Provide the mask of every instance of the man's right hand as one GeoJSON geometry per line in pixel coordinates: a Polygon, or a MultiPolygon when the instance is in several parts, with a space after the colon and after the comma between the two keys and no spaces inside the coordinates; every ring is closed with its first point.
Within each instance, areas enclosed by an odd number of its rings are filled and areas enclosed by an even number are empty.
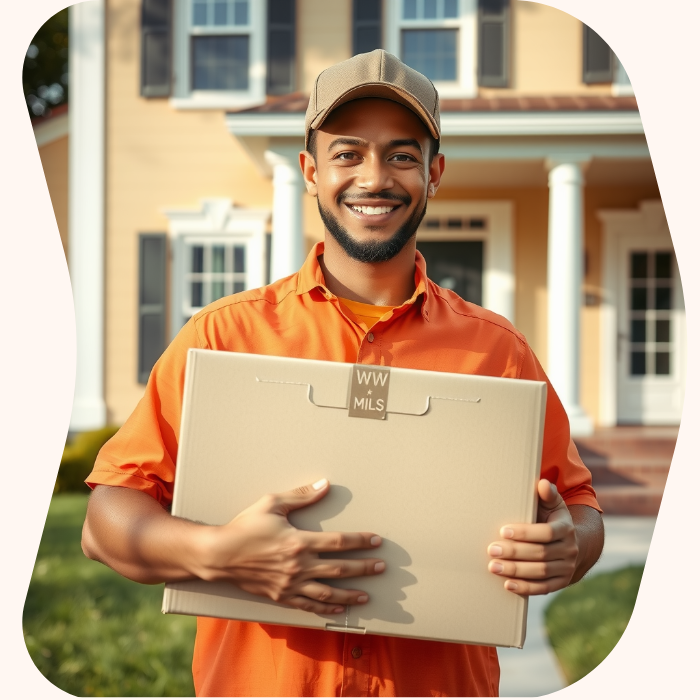
{"type": "Polygon", "coordinates": [[[381,537],[371,533],[314,532],[296,529],[287,520],[291,511],[316,503],[329,492],[329,482],[325,480],[279,494],[267,495],[242,512],[226,525],[208,528],[203,531],[203,551],[202,570],[197,574],[202,580],[228,580],[247,592],[267,597],[274,601],[319,614],[336,614],[343,611],[343,606],[367,603],[368,595],[363,591],[333,587],[317,580],[375,575],[385,570],[385,563],[379,559],[332,559],[319,557],[320,552],[339,552],[377,548],[381,543],[381,537]]]}
{"type": "Polygon", "coordinates": [[[86,556],[102,562],[124,576],[138,582],[150,584],[199,578],[212,581],[228,581],[244,590],[290,606],[320,614],[338,614],[345,606],[366,603],[369,597],[363,591],[333,587],[318,580],[374,575],[384,570],[384,561],[374,558],[359,559],[321,558],[318,554],[377,548],[382,540],[374,533],[335,533],[298,530],[289,523],[287,516],[292,511],[315,503],[327,494],[330,487],[326,479],[311,486],[304,486],[282,494],[265,496],[222,527],[203,525],[172,516],[151,496],[130,488],[97,485],[90,499],[81,543],[86,556]]]}

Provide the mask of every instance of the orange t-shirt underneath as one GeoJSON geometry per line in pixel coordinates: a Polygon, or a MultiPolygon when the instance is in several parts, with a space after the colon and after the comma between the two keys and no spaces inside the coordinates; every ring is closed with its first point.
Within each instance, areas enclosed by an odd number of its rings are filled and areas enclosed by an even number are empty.
{"type": "Polygon", "coordinates": [[[388,306],[373,305],[355,301],[340,297],[339,298],[341,305],[348,314],[350,318],[369,331],[379,320],[397,307],[388,306]]]}
{"type": "MultiPolygon", "coordinates": [[[[316,244],[299,273],[268,286],[221,299],[195,315],[179,333],[153,368],[143,399],[114,438],[103,447],[87,482],[139,489],[168,507],[172,500],[187,350],[197,348],[547,381],[546,376],[522,335],[506,319],[468,302],[427,280],[423,258],[416,254],[415,293],[403,305],[385,310],[377,320],[375,313],[341,301],[327,289],[317,258],[323,251],[323,244],[316,244]]],[[[199,617],[193,663],[194,682],[198,696],[497,696],[499,685],[499,669],[496,648],[289,627],[199,617]]],[[[588,472],[571,441],[567,416],[551,384],[548,388],[541,475],[554,482],[567,504],[583,504],[599,509],[588,472]]],[[[269,425],[270,439],[274,439],[275,425],[269,425]]]]}

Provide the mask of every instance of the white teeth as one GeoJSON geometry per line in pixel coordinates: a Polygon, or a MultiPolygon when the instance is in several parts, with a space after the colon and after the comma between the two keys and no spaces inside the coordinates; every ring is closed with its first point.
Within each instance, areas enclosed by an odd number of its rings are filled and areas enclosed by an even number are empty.
{"type": "Polygon", "coordinates": [[[353,205],[352,207],[355,211],[360,212],[364,214],[370,215],[374,215],[385,214],[390,212],[395,208],[388,206],[379,207],[363,206],[359,206],[353,205]]]}

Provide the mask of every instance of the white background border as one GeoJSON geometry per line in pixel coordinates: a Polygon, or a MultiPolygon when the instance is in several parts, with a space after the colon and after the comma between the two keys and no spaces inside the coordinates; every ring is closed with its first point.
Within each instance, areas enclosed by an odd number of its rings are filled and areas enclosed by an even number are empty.
{"type": "MultiPolygon", "coordinates": [[[[21,86],[22,61],[32,37],[44,21],[68,4],[63,0],[4,3],[5,31],[0,47],[0,74],[6,97],[1,114],[2,163],[0,189],[4,225],[0,234],[0,294],[5,312],[0,345],[0,440],[5,487],[2,512],[3,594],[5,612],[0,634],[4,686],[8,697],[57,697],[66,695],[44,680],[32,663],[22,640],[21,615],[69,422],[75,374],[75,331],[73,307],[67,269],[21,86]]],[[[698,357],[698,303],[700,276],[692,274],[691,262],[700,258],[697,213],[697,165],[700,159],[697,118],[700,92],[692,79],[698,69],[697,52],[700,3],[691,0],[552,0],[546,3],[578,17],[594,28],[615,50],[629,74],[636,93],[681,272],[688,320],[688,357],[698,357]]],[[[692,450],[691,436],[700,416],[698,401],[698,365],[689,362],[684,416],[634,615],[621,642],[602,665],[578,683],[556,694],[564,698],[666,697],[687,694],[696,683],[698,617],[696,524],[694,498],[700,491],[700,465],[692,450]]]]}

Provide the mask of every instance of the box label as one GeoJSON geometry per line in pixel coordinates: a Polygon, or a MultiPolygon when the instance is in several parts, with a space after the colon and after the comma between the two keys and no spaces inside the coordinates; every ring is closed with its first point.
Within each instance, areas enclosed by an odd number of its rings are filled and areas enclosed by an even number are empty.
{"type": "Polygon", "coordinates": [[[381,420],[385,419],[389,387],[390,369],[364,365],[354,364],[350,384],[349,417],[361,417],[381,420]]]}

